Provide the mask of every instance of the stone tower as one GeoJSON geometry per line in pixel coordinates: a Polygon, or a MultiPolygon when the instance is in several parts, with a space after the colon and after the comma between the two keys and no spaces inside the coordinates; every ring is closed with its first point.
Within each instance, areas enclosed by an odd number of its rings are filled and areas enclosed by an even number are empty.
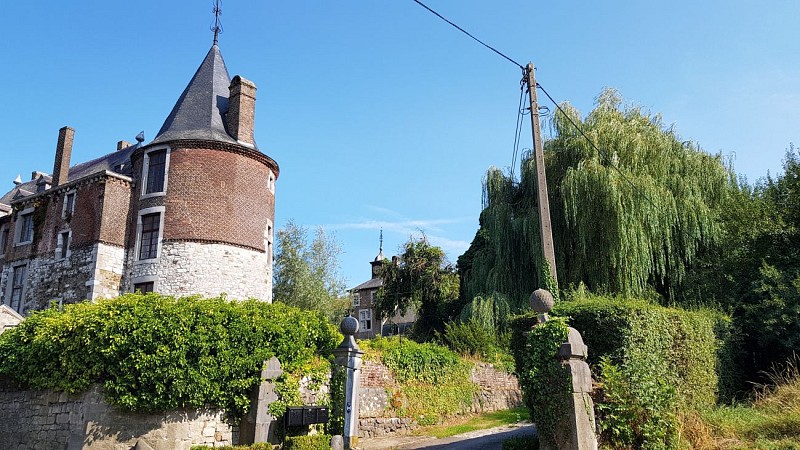
{"type": "Polygon", "coordinates": [[[125,287],[131,290],[154,291],[169,295],[197,294],[215,296],[225,292],[232,299],[256,298],[271,302],[275,191],[279,170],[277,163],[258,149],[254,137],[256,85],[237,75],[231,80],[216,42],[211,48],[153,141],[136,149],[131,155],[132,174],[135,184],[129,211],[125,287]]]}

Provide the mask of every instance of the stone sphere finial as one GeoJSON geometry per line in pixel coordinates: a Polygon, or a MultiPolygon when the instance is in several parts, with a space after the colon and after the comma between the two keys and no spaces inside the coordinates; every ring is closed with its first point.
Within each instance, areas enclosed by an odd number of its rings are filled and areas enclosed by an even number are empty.
{"type": "Polygon", "coordinates": [[[355,318],[351,316],[346,316],[342,321],[340,325],[340,330],[343,335],[348,336],[353,336],[359,329],[359,321],[355,318]]]}
{"type": "Polygon", "coordinates": [[[552,309],[554,305],[554,299],[552,294],[547,290],[541,288],[536,290],[531,294],[530,299],[530,305],[533,310],[538,314],[545,314],[549,313],[552,309]]]}

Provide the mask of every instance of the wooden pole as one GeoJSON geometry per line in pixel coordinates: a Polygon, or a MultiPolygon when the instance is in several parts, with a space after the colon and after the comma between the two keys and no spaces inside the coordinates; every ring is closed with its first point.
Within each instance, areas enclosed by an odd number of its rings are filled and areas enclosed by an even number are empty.
{"type": "Polygon", "coordinates": [[[530,104],[530,114],[532,126],[533,147],[537,176],[538,205],[540,222],[540,234],[543,256],[549,265],[551,278],[557,283],[557,274],[549,206],[549,201],[544,159],[536,90],[536,84],[533,64],[529,62],[525,68],[530,104]]]}

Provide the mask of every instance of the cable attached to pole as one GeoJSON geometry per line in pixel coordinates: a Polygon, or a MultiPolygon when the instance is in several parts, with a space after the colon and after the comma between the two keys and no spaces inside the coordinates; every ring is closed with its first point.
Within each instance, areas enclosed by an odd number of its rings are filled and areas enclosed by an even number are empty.
{"type": "Polygon", "coordinates": [[[471,38],[485,47],[489,49],[500,56],[524,70],[524,67],[519,63],[514,60],[493,47],[487,44],[446,18],[423,3],[418,0],[413,0],[413,1],[441,19],[457,29],[471,38]]]}

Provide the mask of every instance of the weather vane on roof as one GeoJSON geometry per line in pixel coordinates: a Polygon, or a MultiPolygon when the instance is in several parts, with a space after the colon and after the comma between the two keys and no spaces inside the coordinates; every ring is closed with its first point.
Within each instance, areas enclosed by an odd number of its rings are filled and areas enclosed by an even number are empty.
{"type": "Polygon", "coordinates": [[[214,25],[210,28],[214,33],[214,37],[213,44],[216,45],[218,44],[218,36],[223,30],[220,19],[220,16],[222,12],[220,5],[220,0],[215,0],[215,3],[213,11],[215,15],[215,20],[214,25]]]}

